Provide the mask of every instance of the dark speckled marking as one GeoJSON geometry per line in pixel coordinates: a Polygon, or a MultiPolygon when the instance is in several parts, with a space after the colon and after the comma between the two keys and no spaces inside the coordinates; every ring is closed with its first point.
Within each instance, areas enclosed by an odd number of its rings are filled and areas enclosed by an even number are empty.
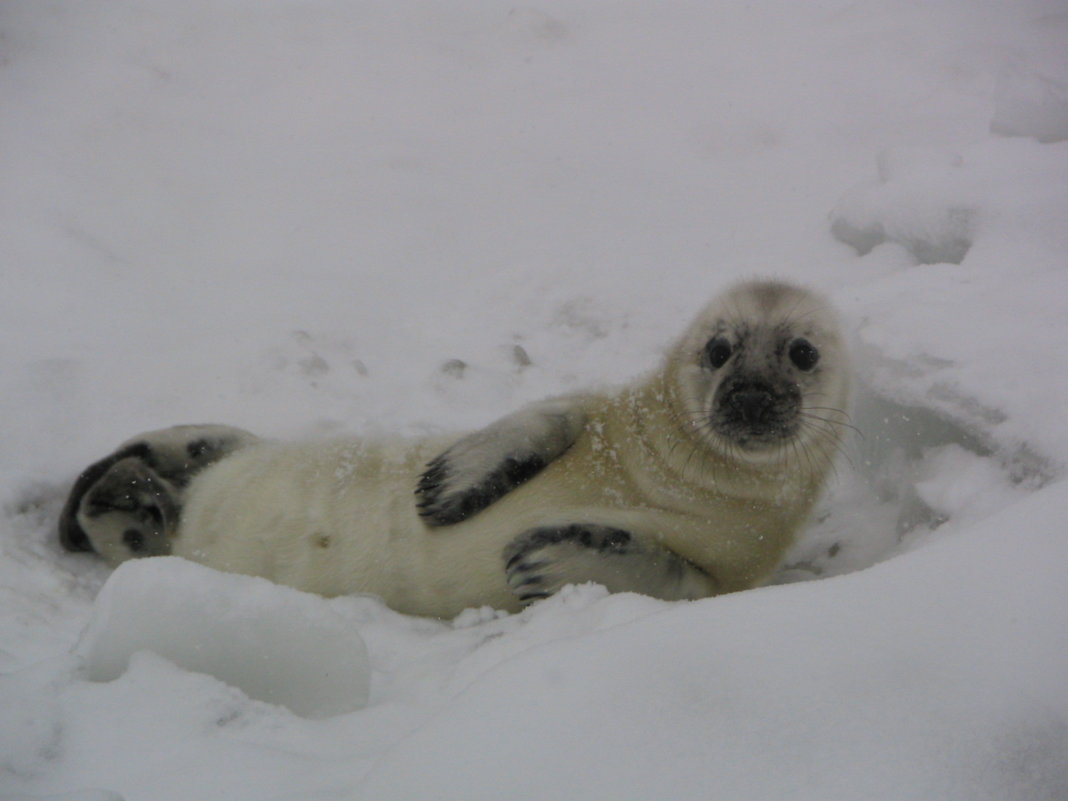
{"type": "Polygon", "coordinates": [[[151,456],[151,449],[144,443],[135,443],[112,454],[86,468],[78,477],[72,487],[60,516],[58,528],[60,541],[65,550],[76,552],[92,552],[93,548],[88,537],[78,522],[76,516],[83,497],[117,462],[132,456],[141,458],[147,461],[151,456]]]}
{"type": "Polygon", "coordinates": [[[152,447],[151,436],[129,444],[86,468],[74,482],[60,516],[58,530],[60,542],[66,550],[93,552],[92,540],[76,519],[87,493],[96,488],[116,464],[131,457],[140,460],[148,471],[148,485],[139,489],[157,497],[156,503],[144,502],[144,498],[138,498],[133,486],[127,494],[120,487],[98,498],[91,498],[84,509],[86,517],[97,517],[114,511],[132,514],[157,527],[162,526],[163,514],[158,504],[168,503],[168,514],[176,513],[180,499],[162,485],[159,480],[177,489],[184,489],[198,471],[224,457],[239,446],[240,436],[196,436],[184,445],[185,459],[180,449],[176,458],[170,447],[157,451],[152,447]]]}
{"type": "Polygon", "coordinates": [[[625,530],[591,524],[571,524],[569,525],[534,528],[523,533],[506,548],[504,554],[506,572],[509,584],[520,600],[525,603],[548,597],[551,593],[546,590],[544,570],[553,566],[555,560],[543,551],[547,548],[566,543],[589,549],[603,555],[623,555],[629,552],[633,536],[625,530]]]}
{"type": "Polygon", "coordinates": [[[458,523],[476,514],[494,503],[513,489],[539,473],[546,465],[545,459],[534,453],[520,458],[508,457],[480,483],[461,492],[446,494],[445,489],[451,474],[447,452],[428,463],[427,468],[420,478],[416,491],[418,512],[427,524],[433,526],[443,526],[458,523]]]}
{"type": "Polygon", "coordinates": [[[550,597],[550,593],[543,591],[537,591],[535,592],[525,593],[518,596],[520,601],[524,603],[529,603],[538,600],[542,600],[550,597]]]}
{"type": "Polygon", "coordinates": [[[632,535],[627,531],[600,525],[584,524],[571,524],[564,526],[534,528],[523,533],[506,548],[505,555],[505,568],[508,573],[528,572],[541,569],[551,564],[551,560],[523,561],[532,553],[546,547],[567,542],[602,553],[625,554],[632,540],[632,535]]]}
{"type": "Polygon", "coordinates": [[[186,448],[187,454],[193,459],[199,459],[207,452],[212,449],[212,444],[206,439],[201,438],[187,443],[186,448]]]}

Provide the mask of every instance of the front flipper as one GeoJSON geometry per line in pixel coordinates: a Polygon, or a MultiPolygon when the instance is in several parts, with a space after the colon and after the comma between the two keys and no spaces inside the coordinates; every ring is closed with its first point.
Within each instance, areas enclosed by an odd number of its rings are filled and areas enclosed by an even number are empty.
{"type": "Polygon", "coordinates": [[[683,600],[707,597],[717,593],[715,582],[706,572],[669,550],[653,543],[644,542],[626,530],[596,524],[571,524],[530,529],[517,537],[504,551],[506,578],[510,588],[523,603],[549,597],[567,584],[593,582],[604,585],[610,592],[635,592],[666,600],[683,600]]]}
{"type": "Polygon", "coordinates": [[[540,402],[505,417],[485,428],[467,435],[429,462],[416,487],[418,512],[429,526],[443,526],[458,523],[488,507],[517,486],[530,479],[569,448],[582,432],[586,419],[581,400],[571,398],[540,402]]]}

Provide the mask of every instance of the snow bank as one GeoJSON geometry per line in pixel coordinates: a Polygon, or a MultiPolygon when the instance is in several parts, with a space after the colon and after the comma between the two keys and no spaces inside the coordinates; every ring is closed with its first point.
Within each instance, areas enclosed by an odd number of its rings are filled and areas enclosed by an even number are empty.
{"type": "Polygon", "coordinates": [[[1017,462],[1019,477],[1055,474],[1063,468],[1068,439],[1059,399],[1068,395],[1068,373],[1061,368],[1066,334],[1063,310],[1068,284],[1063,254],[1068,251],[1068,230],[1063,217],[1068,205],[1068,143],[1041,144],[1028,138],[992,139],[957,150],[930,148],[896,148],[882,152],[877,160],[879,177],[848,190],[831,214],[831,233],[862,256],[857,265],[881,276],[877,284],[855,289],[861,348],[857,364],[864,381],[885,397],[935,410],[967,427],[1007,462],[1017,462]],[[936,338],[915,334],[934,324],[939,330],[936,338]]]}
{"type": "Polygon", "coordinates": [[[75,652],[84,659],[87,678],[96,681],[112,681],[124,673],[133,654],[150,651],[184,669],[206,673],[243,691],[251,698],[283,705],[299,715],[317,718],[352,712],[365,704],[369,693],[370,673],[367,650],[360,636],[319,597],[280,587],[261,579],[222,573],[174,557],[128,561],[111,575],[95,601],[92,619],[75,652]]]}
{"type": "MultiPolygon", "coordinates": [[[[1068,486],[1062,483],[1015,505],[967,532],[957,531],[934,545],[858,574],[677,606],[579,638],[563,638],[500,663],[381,761],[351,798],[369,801],[493,798],[496,792],[516,801],[551,797],[632,799],[783,798],[817,801],[833,798],[899,801],[903,798],[994,801],[1068,798],[1068,631],[1062,612],[1068,607],[1063,522],[1068,486]]],[[[612,597],[599,602],[606,607],[623,602],[612,597]]]]}

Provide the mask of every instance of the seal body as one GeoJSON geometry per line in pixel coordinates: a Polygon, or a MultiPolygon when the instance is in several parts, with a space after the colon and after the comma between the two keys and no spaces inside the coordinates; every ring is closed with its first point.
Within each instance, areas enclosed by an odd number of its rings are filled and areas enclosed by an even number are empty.
{"type": "MultiPolygon", "coordinates": [[[[323,595],[373,592],[398,611],[444,617],[481,604],[513,610],[575,582],[596,581],[615,591],[637,591],[668,599],[697,598],[759,585],[771,575],[820,494],[845,425],[849,370],[837,323],[825,300],[806,290],[777,281],[737,285],[703,311],[655,372],[621,391],[553,399],[529,406],[481,430],[460,437],[427,440],[367,439],[282,443],[234,435],[235,447],[203,466],[193,465],[184,485],[164,487],[174,522],[164,534],[172,553],[221,569],[260,576],[323,595]]],[[[72,516],[94,544],[94,520],[71,493],[72,516]]],[[[133,515],[136,504],[126,503],[111,515],[133,515]]],[[[141,438],[175,436],[167,430],[141,438]]]]}

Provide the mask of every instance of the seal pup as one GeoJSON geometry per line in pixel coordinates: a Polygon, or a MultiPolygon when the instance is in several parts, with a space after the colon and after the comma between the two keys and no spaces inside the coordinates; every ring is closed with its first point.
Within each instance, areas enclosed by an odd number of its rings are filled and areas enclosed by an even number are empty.
{"type": "MultiPolygon", "coordinates": [[[[222,445],[211,460],[185,468],[183,485],[128,445],[85,471],[75,484],[61,522],[61,541],[68,547],[90,546],[113,560],[145,554],[116,535],[131,520],[152,522],[152,553],[169,552],[216,568],[260,576],[323,596],[372,592],[400,612],[448,618],[473,605],[516,610],[571,583],[599,582],[612,591],[634,591],[665,599],[694,599],[757,586],[771,575],[822,491],[845,427],[849,388],[847,355],[835,313],[822,297],[804,288],[778,281],[755,281],[734,285],[699,314],[656,371],[616,392],[582,394],[538,402],[458,439],[358,439],[289,443],[260,441],[243,431],[211,428],[222,445]]],[[[158,443],[202,438],[196,427],[154,432],[136,439],[154,453],[158,443]]]]}

